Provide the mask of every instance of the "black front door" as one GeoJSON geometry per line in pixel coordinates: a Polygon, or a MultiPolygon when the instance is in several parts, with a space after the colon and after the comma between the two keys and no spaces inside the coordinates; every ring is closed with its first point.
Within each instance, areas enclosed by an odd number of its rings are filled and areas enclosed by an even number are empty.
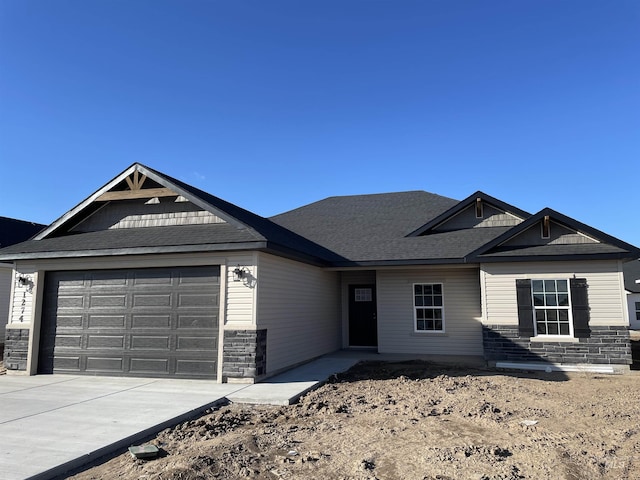
{"type": "Polygon", "coordinates": [[[349,346],[377,346],[377,320],[376,309],[375,284],[368,284],[364,285],[349,285],[349,346]]]}

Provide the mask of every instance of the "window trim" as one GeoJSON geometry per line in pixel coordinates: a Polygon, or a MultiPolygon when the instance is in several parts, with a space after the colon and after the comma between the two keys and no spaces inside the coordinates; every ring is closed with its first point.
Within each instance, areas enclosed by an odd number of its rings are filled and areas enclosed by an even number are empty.
{"type": "MultiPolygon", "coordinates": [[[[533,337],[540,339],[571,339],[576,338],[575,335],[573,313],[572,295],[570,278],[532,278],[530,291],[531,297],[532,307],[533,337]],[[568,301],[568,306],[536,306],[535,303],[533,283],[536,281],[562,281],[566,282],[568,301]],[[539,334],[536,317],[536,313],[537,309],[544,310],[552,309],[561,310],[566,310],[568,314],[569,334],[548,334],[550,333],[539,334]]],[[[558,294],[557,288],[554,294],[558,294]]]]}
{"type": "Polygon", "coordinates": [[[445,314],[444,282],[417,282],[412,284],[412,291],[411,291],[413,311],[413,333],[416,334],[441,335],[446,333],[445,314]],[[418,285],[423,286],[427,285],[431,286],[438,285],[441,287],[442,306],[416,306],[416,300],[415,287],[418,285]],[[417,315],[418,308],[428,308],[439,309],[441,312],[442,329],[438,330],[421,330],[417,328],[417,324],[418,320],[417,315]]]}

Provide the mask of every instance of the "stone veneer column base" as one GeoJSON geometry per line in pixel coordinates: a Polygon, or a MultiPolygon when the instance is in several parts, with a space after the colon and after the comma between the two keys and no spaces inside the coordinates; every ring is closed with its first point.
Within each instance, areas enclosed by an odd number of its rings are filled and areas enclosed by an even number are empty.
{"type": "Polygon", "coordinates": [[[9,371],[27,371],[27,360],[30,329],[25,329],[7,328],[5,336],[4,354],[3,359],[5,368],[9,371]]]}
{"type": "Polygon", "coordinates": [[[222,369],[223,381],[250,383],[255,382],[256,378],[263,376],[266,372],[266,352],[267,332],[266,328],[261,330],[225,330],[223,342],[223,367],[222,369]]]}
{"type": "Polygon", "coordinates": [[[628,365],[632,364],[631,347],[628,328],[623,326],[591,326],[591,334],[589,338],[580,338],[578,342],[531,341],[529,337],[519,337],[518,325],[483,325],[483,342],[485,359],[489,361],[509,361],[546,362],[564,364],[595,364],[628,365]]]}

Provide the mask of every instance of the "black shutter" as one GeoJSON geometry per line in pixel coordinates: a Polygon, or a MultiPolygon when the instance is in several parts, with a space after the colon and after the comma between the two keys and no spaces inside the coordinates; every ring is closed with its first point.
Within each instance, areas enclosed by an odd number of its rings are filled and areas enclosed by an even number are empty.
{"type": "Polygon", "coordinates": [[[575,338],[589,338],[591,332],[589,327],[590,311],[588,300],[588,287],[586,279],[582,278],[572,278],[570,281],[570,285],[574,334],[575,338]]]}
{"type": "Polygon", "coordinates": [[[531,279],[517,279],[516,282],[517,300],[518,312],[519,336],[523,337],[532,337],[534,334],[534,325],[531,286],[531,279]]]}

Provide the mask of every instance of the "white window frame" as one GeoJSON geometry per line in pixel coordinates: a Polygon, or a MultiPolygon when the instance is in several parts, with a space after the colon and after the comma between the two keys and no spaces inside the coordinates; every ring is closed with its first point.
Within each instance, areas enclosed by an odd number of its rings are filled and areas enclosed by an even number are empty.
{"type": "Polygon", "coordinates": [[[444,284],[440,282],[422,282],[418,283],[413,283],[411,292],[412,296],[413,312],[413,321],[414,333],[425,334],[438,334],[445,333],[445,315],[444,302],[445,304],[444,295],[444,284]],[[436,306],[416,305],[416,286],[436,286],[436,285],[440,286],[440,296],[442,300],[442,305],[436,306]],[[438,330],[433,329],[418,329],[418,309],[428,309],[439,310],[441,313],[442,328],[438,330]]]}
{"type": "MultiPolygon", "coordinates": [[[[571,281],[567,278],[537,278],[531,280],[531,290],[534,328],[534,335],[537,337],[562,338],[574,338],[574,329],[572,313],[571,292],[571,281]],[[545,287],[543,287],[543,293],[546,293],[546,286],[543,282],[553,281],[555,282],[562,281],[566,282],[568,301],[568,305],[564,306],[556,305],[550,305],[536,306],[535,297],[536,292],[534,288],[534,282],[541,281],[545,287]],[[569,334],[562,334],[538,333],[537,317],[536,312],[539,310],[555,310],[559,311],[562,310],[567,311],[569,328],[569,334]]],[[[556,296],[558,295],[557,284],[556,288],[553,292],[556,296]]],[[[544,322],[548,325],[548,321],[544,322]]]]}

